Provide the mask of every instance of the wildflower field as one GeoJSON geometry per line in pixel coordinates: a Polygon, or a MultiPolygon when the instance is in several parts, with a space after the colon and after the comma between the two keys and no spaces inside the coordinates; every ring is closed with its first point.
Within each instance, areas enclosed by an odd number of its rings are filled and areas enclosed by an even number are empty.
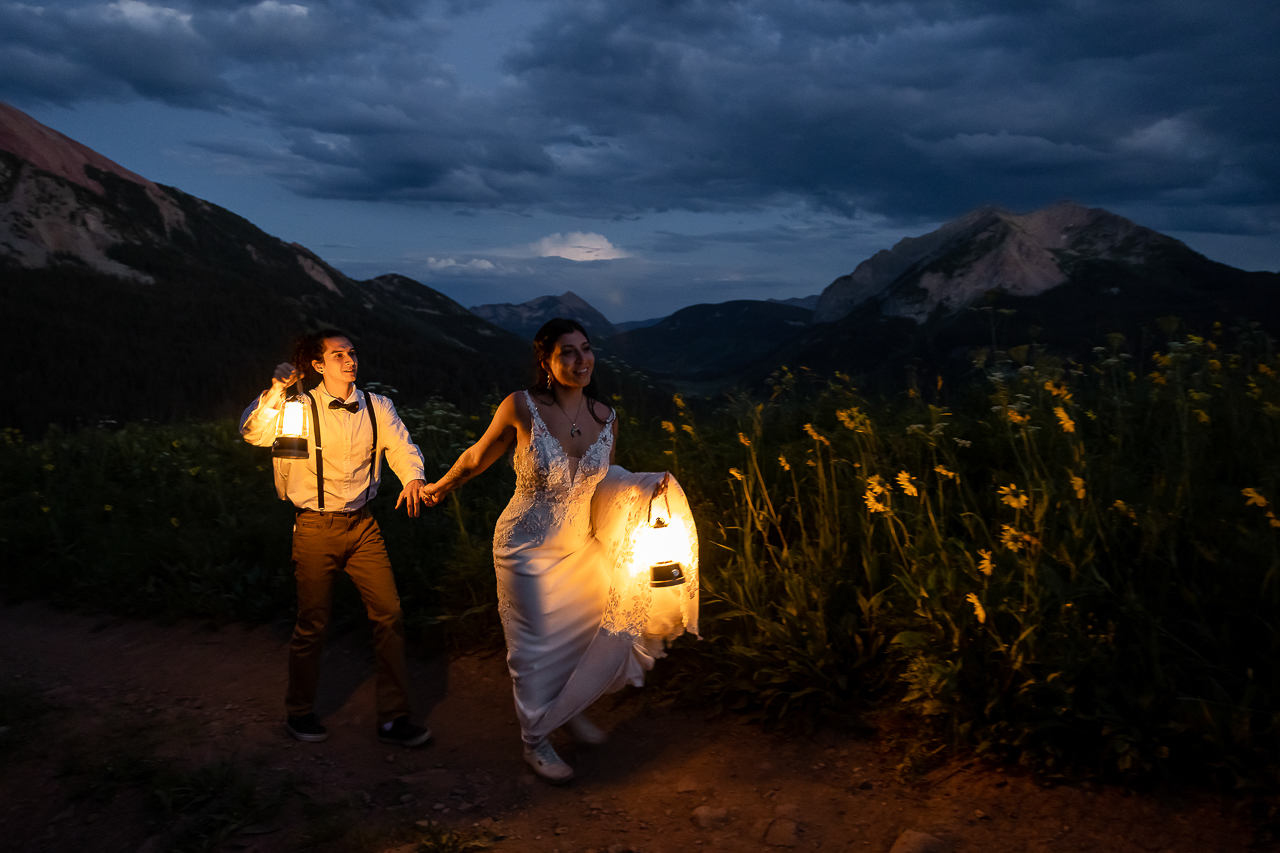
{"type": "MultiPolygon", "coordinates": [[[[1280,609],[1280,364],[1269,337],[1247,324],[1198,336],[1165,317],[1159,350],[1137,352],[1118,334],[1109,337],[1086,364],[1055,358],[1032,345],[977,353],[971,379],[950,383],[922,375],[893,400],[864,400],[848,380],[783,370],[772,377],[772,394],[656,405],[622,383],[619,463],[634,470],[673,470],[693,502],[702,541],[704,640],[681,640],[661,676],[663,689],[753,713],[770,723],[907,721],[918,754],[955,748],[1028,763],[1045,773],[1099,772],[1138,776],[1188,769],[1237,785],[1273,785],[1280,773],[1280,609]]],[[[138,615],[249,621],[289,617],[293,587],[287,564],[291,510],[272,493],[268,453],[241,443],[232,423],[57,432],[30,441],[9,432],[0,453],[0,474],[8,485],[0,518],[1,590],[9,600],[32,597],[138,615]]],[[[497,636],[489,536],[513,485],[509,466],[497,466],[422,519],[393,514],[394,478],[376,503],[411,623],[467,643],[497,636]]],[[[486,423],[435,400],[399,409],[428,460],[428,472],[444,469],[486,423]]],[[[350,593],[345,618],[364,619],[350,593]]]]}

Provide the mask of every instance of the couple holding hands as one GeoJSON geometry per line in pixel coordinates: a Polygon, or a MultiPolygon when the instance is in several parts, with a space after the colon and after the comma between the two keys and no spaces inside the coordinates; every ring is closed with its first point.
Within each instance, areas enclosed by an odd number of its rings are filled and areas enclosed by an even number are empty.
{"type": "Polygon", "coordinates": [[[585,331],[576,321],[557,318],[544,325],[534,339],[534,386],[504,398],[483,436],[436,482],[427,483],[423,459],[388,398],[355,389],[358,359],[350,338],[333,328],[303,338],[291,362],[277,366],[271,385],[242,415],[241,434],[252,445],[271,446],[288,386],[318,375],[320,382],[311,390],[313,451],[305,460],[274,459],[277,494],[297,508],[292,547],[298,598],[297,619],[290,645],[285,727],[298,740],[318,742],[329,736],[314,711],[320,659],[335,577],[345,571],[357,586],[374,627],[379,741],[412,747],[428,742],[430,731],[411,720],[401,607],[383,540],[366,504],[377,494],[382,454],[404,487],[395,505],[416,516],[508,454],[518,476],[514,496],[496,523],[493,549],[499,604],[525,760],[542,778],[559,784],[575,774],[553,747],[549,735],[562,725],[579,743],[600,744],[606,735],[582,714],[594,700],[627,684],[639,686],[668,641],[687,630],[697,633],[697,538],[689,524],[681,545],[689,583],[655,591],[635,571],[633,531],[649,514],[651,496],[665,487],[666,504],[688,517],[687,502],[675,481],[660,473],[632,474],[614,464],[618,424],[615,411],[597,397],[593,375],[595,357],[585,331]]]}

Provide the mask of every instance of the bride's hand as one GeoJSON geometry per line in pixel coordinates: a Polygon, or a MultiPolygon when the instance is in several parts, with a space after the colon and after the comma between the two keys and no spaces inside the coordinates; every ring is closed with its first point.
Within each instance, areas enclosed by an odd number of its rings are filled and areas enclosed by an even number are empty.
{"type": "Polygon", "coordinates": [[[437,482],[424,485],[420,491],[421,499],[425,506],[432,507],[438,505],[443,499],[445,490],[441,482],[437,482]]]}

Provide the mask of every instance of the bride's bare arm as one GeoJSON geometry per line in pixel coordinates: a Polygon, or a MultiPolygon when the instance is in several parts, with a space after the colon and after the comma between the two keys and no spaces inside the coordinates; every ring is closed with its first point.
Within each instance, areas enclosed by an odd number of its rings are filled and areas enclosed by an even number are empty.
{"type": "Polygon", "coordinates": [[[436,482],[427,485],[421,491],[424,499],[429,506],[437,504],[447,495],[487,469],[511,447],[517,438],[518,415],[514,393],[508,396],[499,406],[490,424],[481,438],[473,445],[463,452],[445,476],[436,482]]]}

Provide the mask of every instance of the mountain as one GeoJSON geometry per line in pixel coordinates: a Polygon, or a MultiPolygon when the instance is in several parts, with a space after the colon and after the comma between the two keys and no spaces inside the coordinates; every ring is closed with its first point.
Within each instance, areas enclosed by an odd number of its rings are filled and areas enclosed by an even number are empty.
{"type": "Polygon", "coordinates": [[[502,303],[474,306],[470,309],[472,313],[526,340],[532,340],[539,328],[549,320],[558,317],[577,320],[586,330],[589,337],[598,340],[615,334],[618,330],[605,316],[579,296],[570,291],[558,296],[544,296],[519,304],[502,303]]]}
{"type": "Polygon", "coordinates": [[[834,280],[818,297],[812,314],[781,302],[748,302],[693,306],[644,329],[632,329],[604,342],[603,349],[691,393],[711,393],[734,385],[757,386],[778,366],[806,367],[821,375],[838,370],[856,375],[863,388],[895,392],[902,387],[905,368],[952,377],[972,370],[974,350],[992,347],[1003,349],[1035,341],[1054,353],[1086,360],[1109,332],[1124,333],[1134,354],[1157,344],[1156,319],[1174,314],[1201,331],[1216,321],[1254,320],[1274,334],[1280,331],[1280,273],[1243,271],[1209,260],[1178,241],[1106,211],[1065,202],[1022,215],[991,207],[979,208],[926,235],[905,239],[857,265],[852,273],[834,280]]]}
{"type": "Polygon", "coordinates": [[[170,187],[153,183],[6,105],[0,104],[0,294],[4,307],[0,328],[25,367],[14,375],[16,406],[6,407],[0,425],[38,431],[50,423],[71,424],[113,420],[205,418],[235,415],[268,383],[273,366],[288,357],[297,334],[334,325],[349,333],[362,354],[361,379],[398,388],[397,401],[415,403],[434,393],[460,403],[520,385],[527,377],[528,345],[474,315],[448,297],[403,276],[388,275],[367,281],[353,280],[304,247],[270,236],[234,213],[170,187]]]}
{"type": "Polygon", "coordinates": [[[793,297],[785,299],[780,299],[770,298],[765,301],[794,306],[804,308],[808,310],[813,311],[816,307],[820,298],[820,294],[814,294],[804,297],[793,297]]]}
{"type": "Polygon", "coordinates": [[[907,239],[859,264],[852,274],[837,279],[821,294],[812,325],[778,350],[781,360],[820,371],[844,370],[884,380],[883,387],[900,387],[905,366],[950,376],[968,370],[975,349],[1004,348],[1035,342],[1051,352],[1084,360],[1109,332],[1123,333],[1135,355],[1163,343],[1155,329],[1157,318],[1174,315],[1203,332],[1214,322],[1254,321],[1273,334],[1280,332],[1280,273],[1243,271],[1208,259],[1176,240],[1101,209],[1064,202],[1023,216],[986,206],[920,237],[907,239]]]}
{"type": "Polygon", "coordinates": [[[762,369],[771,369],[778,349],[810,325],[811,310],[777,302],[737,300],[715,304],[699,304],[682,309],[650,326],[632,329],[605,340],[597,349],[607,357],[615,357],[686,388],[692,383],[722,384],[751,379],[762,369]]]}
{"type": "Polygon", "coordinates": [[[903,239],[890,250],[883,250],[859,264],[851,274],[837,279],[821,293],[815,311],[815,322],[824,323],[836,321],[873,299],[884,317],[906,317],[921,323],[937,310],[954,311],[981,301],[989,290],[1017,298],[1041,295],[1071,280],[1070,269],[1090,260],[1139,266],[1174,253],[1192,253],[1184,244],[1099,208],[1087,208],[1071,202],[1062,202],[1023,216],[993,207],[980,208],[921,237],[903,239]]]}
{"type": "Polygon", "coordinates": [[[628,331],[635,329],[644,328],[655,325],[665,319],[665,317],[655,317],[647,319],[635,321],[626,321],[614,324],[617,333],[628,331]]]}

